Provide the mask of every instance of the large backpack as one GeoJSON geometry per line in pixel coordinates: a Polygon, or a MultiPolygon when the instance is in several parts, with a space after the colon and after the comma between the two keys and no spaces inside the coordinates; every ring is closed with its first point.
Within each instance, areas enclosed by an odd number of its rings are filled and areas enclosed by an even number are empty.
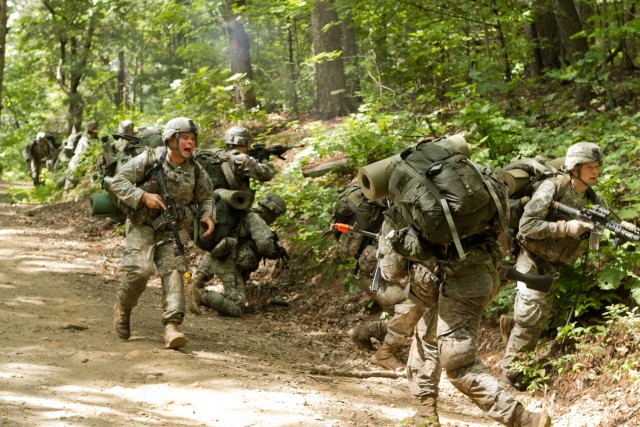
{"type": "Polygon", "coordinates": [[[495,217],[499,213],[503,229],[507,227],[505,212],[508,208],[506,188],[498,179],[489,166],[473,163],[460,151],[453,142],[445,138],[430,142],[425,141],[407,149],[401,154],[402,161],[396,166],[389,179],[389,191],[394,197],[394,204],[388,211],[388,216],[400,227],[413,227],[423,239],[430,243],[444,246],[454,243],[461,259],[465,258],[461,240],[486,230],[495,217]]]}
{"type": "MultiPolygon", "coordinates": [[[[517,160],[503,167],[498,176],[499,180],[504,184],[508,191],[510,212],[509,225],[513,235],[516,235],[524,209],[533,194],[545,180],[552,179],[556,188],[553,201],[559,200],[565,192],[571,180],[570,175],[563,173],[560,169],[564,162],[564,157],[557,158],[547,161],[540,157],[517,160]]],[[[597,203],[597,196],[593,189],[588,188],[586,194],[587,198],[594,203],[597,203]]]]}
{"type": "Polygon", "coordinates": [[[194,160],[200,164],[205,169],[211,180],[214,190],[220,188],[236,190],[240,188],[234,188],[233,177],[228,179],[229,174],[233,175],[228,162],[228,157],[224,149],[215,149],[203,149],[197,150],[194,154],[194,160]],[[226,167],[227,171],[224,170],[226,167]]]}
{"type": "Polygon", "coordinates": [[[84,132],[75,132],[70,134],[65,143],[62,149],[65,156],[69,159],[73,156],[76,147],[84,132]]]}

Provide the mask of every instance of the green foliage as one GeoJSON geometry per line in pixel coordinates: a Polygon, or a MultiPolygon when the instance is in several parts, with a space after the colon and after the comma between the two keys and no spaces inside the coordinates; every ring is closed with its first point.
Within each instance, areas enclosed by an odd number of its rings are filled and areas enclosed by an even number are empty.
{"type": "Polygon", "coordinates": [[[515,283],[509,283],[502,286],[496,296],[486,310],[484,314],[485,318],[498,318],[502,314],[509,313],[513,309],[515,290],[515,283]]]}

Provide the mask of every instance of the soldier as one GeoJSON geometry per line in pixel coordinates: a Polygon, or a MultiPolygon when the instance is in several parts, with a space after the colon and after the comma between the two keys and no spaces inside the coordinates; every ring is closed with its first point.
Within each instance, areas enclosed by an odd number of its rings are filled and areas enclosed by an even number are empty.
{"type": "MultiPolygon", "coordinates": [[[[506,192],[498,193],[499,185],[493,176],[485,175],[497,184],[493,186],[496,208],[476,232],[459,239],[456,243],[460,251],[450,245],[432,243],[402,215],[402,205],[390,207],[385,216],[379,241],[378,258],[382,277],[390,282],[409,283],[409,302],[421,308],[421,315],[417,323],[407,364],[407,375],[411,394],[420,399],[421,406],[411,422],[416,425],[440,426],[437,410],[437,401],[441,374],[443,367],[448,379],[459,391],[468,396],[493,419],[505,425],[516,427],[550,427],[551,419],[546,412],[532,413],[505,390],[477,356],[480,324],[484,310],[498,292],[501,283],[497,269],[503,258],[501,245],[504,219],[504,212],[507,205],[506,192]]],[[[411,160],[418,158],[421,146],[404,153],[411,160]]],[[[425,194],[406,194],[405,201],[425,194]]],[[[473,197],[460,188],[459,197],[473,197]]],[[[428,190],[410,186],[414,192],[428,190]]],[[[456,148],[459,153],[468,157],[468,153],[456,148]]],[[[390,190],[397,191],[397,187],[390,185],[390,190]]],[[[476,217],[470,216],[467,221],[473,221],[476,217]]],[[[395,169],[402,171],[401,164],[395,169]]],[[[476,164],[475,171],[481,171],[476,164]]]]}
{"type": "Polygon", "coordinates": [[[78,182],[77,177],[75,177],[75,171],[81,158],[91,143],[98,140],[99,125],[96,120],[89,120],[85,126],[85,131],[77,143],[73,152],[73,155],[69,161],[69,163],[65,177],[64,188],[64,194],[67,194],[69,190],[74,189],[78,182]]]}
{"type": "Polygon", "coordinates": [[[24,148],[22,153],[30,172],[33,183],[36,187],[40,185],[40,174],[44,165],[51,171],[56,155],[56,149],[44,132],[38,132],[35,138],[30,141],[24,148]]]}
{"type": "MultiPolygon", "coordinates": [[[[581,240],[580,236],[591,228],[590,224],[574,219],[563,213],[550,209],[555,201],[577,209],[584,207],[588,201],[602,205],[606,203],[590,188],[596,184],[602,159],[600,148],[595,143],[579,142],[569,147],[565,159],[566,175],[548,179],[542,183],[525,206],[523,215],[520,221],[517,239],[521,247],[514,267],[520,272],[535,275],[570,266],[587,250],[588,240],[581,240]]],[[[510,368],[512,362],[518,360],[518,352],[533,352],[548,319],[551,309],[551,300],[548,294],[528,288],[523,282],[518,282],[514,306],[514,316],[503,316],[500,321],[501,332],[506,342],[505,354],[500,363],[502,381],[521,389],[525,387],[518,372],[510,368]]]]}
{"type": "Polygon", "coordinates": [[[233,175],[229,174],[223,169],[228,182],[236,180],[238,188],[233,188],[235,185],[229,182],[231,189],[236,189],[249,190],[249,177],[262,182],[268,181],[272,179],[275,173],[275,167],[267,160],[259,161],[248,155],[249,146],[252,140],[249,130],[240,126],[235,126],[228,129],[224,136],[224,142],[228,149],[227,154],[233,158],[233,175]]]}
{"type": "Polygon", "coordinates": [[[127,138],[135,135],[134,126],[133,121],[129,120],[124,120],[119,123],[118,134],[113,137],[120,136],[114,141],[114,146],[117,152],[123,152],[127,146],[131,144],[131,142],[136,142],[131,138],[127,138]]]}
{"type": "MultiPolygon", "coordinates": [[[[370,285],[376,265],[377,242],[362,234],[352,233],[343,234],[338,232],[338,251],[341,259],[345,261],[352,257],[357,259],[356,272],[359,276],[361,288],[371,296],[380,306],[388,318],[353,327],[347,333],[360,350],[375,352],[371,358],[372,362],[386,369],[393,370],[404,370],[407,366],[397,358],[398,349],[403,346],[411,336],[421,312],[419,307],[414,310],[403,304],[407,298],[405,294],[405,285],[381,280],[378,292],[370,292],[370,285]],[[371,342],[373,337],[381,344],[377,350],[371,342]]],[[[334,222],[346,223],[364,231],[378,233],[382,224],[387,206],[386,198],[371,202],[365,196],[357,179],[352,181],[337,202],[333,215],[334,222]]]]}
{"type": "Polygon", "coordinates": [[[125,227],[127,243],[122,261],[124,276],[117,294],[117,302],[114,308],[114,330],[123,341],[130,337],[130,316],[155,269],[160,274],[163,291],[163,316],[165,348],[179,348],[187,344],[187,338],[176,328],[182,323],[185,312],[185,302],[183,286],[183,275],[187,268],[186,258],[174,255],[173,244],[158,246],[158,242],[171,238],[171,231],[164,227],[154,229],[153,222],[166,208],[156,174],[149,175],[149,171],[156,166],[163,175],[169,194],[182,209],[183,217],[179,221],[179,228],[184,229],[194,220],[194,213],[186,206],[194,206],[207,228],[203,238],[214,231],[215,205],[208,175],[191,157],[196,146],[197,128],[192,120],[182,117],[169,120],[165,127],[162,137],[165,146],[144,152],[127,162],[113,179],[111,190],[119,199],[133,210],[128,215],[125,227]]]}
{"type": "Polygon", "coordinates": [[[190,311],[196,314],[203,314],[198,306],[203,305],[214,309],[224,316],[241,317],[246,304],[245,283],[252,271],[257,269],[262,258],[272,259],[287,258],[286,251],[278,243],[278,236],[268,227],[287,209],[284,200],[277,195],[269,193],[260,198],[255,208],[242,212],[240,221],[236,229],[229,232],[211,252],[205,253],[197,268],[196,278],[193,284],[189,301],[190,311]],[[202,291],[207,281],[211,279],[214,274],[221,280],[224,288],[224,295],[212,290],[202,291]]]}

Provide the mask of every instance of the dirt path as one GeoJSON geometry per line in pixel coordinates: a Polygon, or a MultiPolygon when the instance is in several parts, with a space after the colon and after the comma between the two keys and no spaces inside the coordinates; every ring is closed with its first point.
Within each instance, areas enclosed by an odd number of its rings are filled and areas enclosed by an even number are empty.
{"type": "MultiPolygon", "coordinates": [[[[182,328],[190,340],[184,351],[162,350],[161,293],[158,279],[151,282],[132,318],[132,339],[123,343],[111,329],[112,311],[119,276],[118,263],[124,238],[106,239],[100,234],[105,222],[97,219],[80,230],[73,219],[86,213],[71,211],[78,206],[69,204],[41,208],[0,203],[0,425],[23,426],[109,426],[114,425],[161,426],[393,426],[414,412],[414,401],[409,394],[404,379],[375,377],[363,378],[313,374],[315,368],[326,368],[342,371],[375,370],[345,337],[344,330],[315,330],[286,315],[286,309],[278,307],[239,319],[222,318],[211,312],[197,318],[189,313],[182,328]]],[[[441,392],[441,415],[444,426],[497,426],[444,380],[441,392]]],[[[524,396],[531,407],[549,403],[524,396]]],[[[557,423],[553,425],[589,425],[557,423]]]]}

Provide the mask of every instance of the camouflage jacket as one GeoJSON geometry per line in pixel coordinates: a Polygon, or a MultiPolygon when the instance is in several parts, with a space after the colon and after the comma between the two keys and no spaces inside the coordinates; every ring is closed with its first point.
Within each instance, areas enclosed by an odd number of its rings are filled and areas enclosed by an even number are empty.
{"type": "Polygon", "coordinates": [[[257,212],[250,210],[243,217],[240,223],[238,235],[239,243],[245,240],[251,240],[255,245],[258,254],[263,257],[270,258],[274,256],[276,252],[277,246],[275,234],[264,220],[257,212]]]}
{"type": "Polygon", "coordinates": [[[22,153],[25,160],[30,161],[34,160],[37,162],[43,159],[47,158],[51,159],[55,157],[56,153],[56,150],[52,143],[46,138],[44,145],[40,146],[35,139],[32,139],[24,148],[22,153]]]}
{"type": "MultiPolygon", "coordinates": [[[[145,181],[148,172],[156,163],[166,148],[160,147],[146,150],[126,163],[113,179],[110,189],[123,203],[136,210],[129,218],[134,224],[140,225],[144,224],[151,225],[154,219],[160,215],[160,211],[156,209],[150,209],[141,203],[142,195],[146,192],[158,194],[162,192],[154,176],[145,181]]],[[[181,165],[173,165],[167,158],[162,165],[168,190],[175,201],[184,207],[185,217],[180,224],[181,229],[188,227],[192,223],[194,216],[192,210],[185,207],[191,205],[194,211],[201,217],[209,217],[215,220],[215,204],[213,196],[211,183],[207,174],[195,161],[189,159],[181,165]]]]}
{"type": "MultiPolygon", "coordinates": [[[[585,193],[579,194],[570,182],[565,191],[559,198],[556,196],[562,176],[545,180],[534,193],[524,209],[524,213],[519,224],[518,240],[522,243],[525,248],[534,254],[543,257],[546,261],[556,264],[572,265],[586,250],[588,246],[588,240],[582,241],[576,238],[559,236],[557,221],[575,219],[568,215],[552,209],[552,203],[556,201],[576,209],[584,207],[588,201],[585,193]]],[[[596,195],[597,203],[604,204],[601,198],[596,195]]]]}
{"type": "Polygon", "coordinates": [[[252,178],[262,182],[271,180],[275,174],[275,168],[272,163],[271,163],[266,160],[262,161],[262,162],[246,154],[241,153],[237,150],[232,150],[227,152],[228,156],[233,159],[232,162],[234,165],[234,172],[237,177],[242,178],[252,178]]]}

